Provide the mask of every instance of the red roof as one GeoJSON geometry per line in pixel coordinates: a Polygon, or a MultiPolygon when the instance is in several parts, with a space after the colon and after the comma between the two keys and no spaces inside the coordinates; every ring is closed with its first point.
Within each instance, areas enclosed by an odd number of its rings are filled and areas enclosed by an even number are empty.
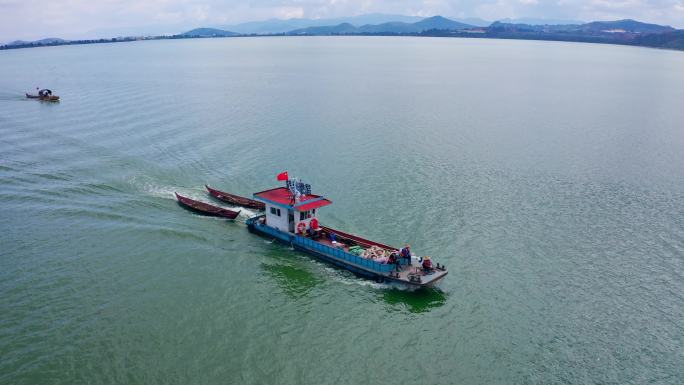
{"type": "Polygon", "coordinates": [[[323,197],[316,195],[308,195],[302,196],[298,202],[294,203],[291,198],[291,193],[287,188],[283,187],[273,189],[254,193],[254,198],[264,202],[288,207],[298,211],[306,211],[332,204],[331,201],[323,197]]]}

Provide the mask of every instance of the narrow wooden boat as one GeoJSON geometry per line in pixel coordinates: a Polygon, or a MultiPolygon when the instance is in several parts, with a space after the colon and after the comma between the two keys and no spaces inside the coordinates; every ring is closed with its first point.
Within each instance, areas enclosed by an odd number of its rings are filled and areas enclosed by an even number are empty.
{"type": "Polygon", "coordinates": [[[226,209],[206,203],[194,200],[180,195],[176,191],[175,195],[180,205],[202,214],[207,215],[222,217],[229,219],[235,219],[239,215],[240,211],[234,211],[226,209]]]}
{"type": "Polygon", "coordinates": [[[56,95],[52,95],[44,96],[26,93],[26,97],[30,99],[38,99],[44,101],[59,101],[60,97],[56,95]]]}
{"type": "Polygon", "coordinates": [[[265,210],[265,204],[262,202],[232,194],[218,190],[212,188],[205,184],[205,186],[210,195],[222,201],[236,205],[248,208],[260,210],[265,210]]]}

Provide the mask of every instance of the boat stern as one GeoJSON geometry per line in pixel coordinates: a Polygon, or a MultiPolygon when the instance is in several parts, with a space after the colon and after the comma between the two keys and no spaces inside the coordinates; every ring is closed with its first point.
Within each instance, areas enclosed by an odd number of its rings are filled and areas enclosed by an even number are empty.
{"type": "Polygon", "coordinates": [[[418,266],[410,265],[403,265],[401,271],[393,271],[388,274],[387,278],[388,280],[398,282],[417,287],[428,287],[433,286],[447,275],[449,274],[446,268],[440,265],[440,268],[434,269],[427,271],[418,266]]]}

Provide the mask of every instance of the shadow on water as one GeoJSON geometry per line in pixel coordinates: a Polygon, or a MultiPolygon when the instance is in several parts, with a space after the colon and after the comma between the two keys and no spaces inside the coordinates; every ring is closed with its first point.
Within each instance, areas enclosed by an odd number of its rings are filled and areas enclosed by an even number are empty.
{"type": "Polygon", "coordinates": [[[289,264],[281,263],[274,263],[272,264],[262,263],[261,267],[267,275],[272,277],[286,294],[295,298],[300,298],[306,295],[313,288],[321,282],[313,273],[301,268],[289,264]]]}
{"type": "Polygon", "coordinates": [[[412,313],[425,313],[442,306],[446,303],[447,295],[440,290],[432,288],[423,288],[413,291],[403,290],[395,288],[383,290],[382,295],[383,299],[392,307],[397,309],[402,308],[407,310],[412,313]]]}

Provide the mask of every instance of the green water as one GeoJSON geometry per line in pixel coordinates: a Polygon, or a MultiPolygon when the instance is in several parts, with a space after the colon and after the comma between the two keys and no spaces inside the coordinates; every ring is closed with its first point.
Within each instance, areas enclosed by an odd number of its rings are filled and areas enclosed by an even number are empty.
{"type": "Polygon", "coordinates": [[[0,384],[680,384],[684,382],[684,54],[677,52],[591,44],[422,38],[211,38],[0,51],[0,384]],[[234,223],[194,215],[175,204],[173,191],[208,200],[203,183],[244,195],[276,186],[275,175],[284,170],[303,178],[336,203],[320,212],[323,223],[394,245],[410,242],[415,252],[445,263],[451,271],[438,290],[412,292],[367,281],[246,232],[245,213],[234,223]],[[38,86],[50,88],[63,99],[58,105],[25,100],[21,94],[38,86]]]}

